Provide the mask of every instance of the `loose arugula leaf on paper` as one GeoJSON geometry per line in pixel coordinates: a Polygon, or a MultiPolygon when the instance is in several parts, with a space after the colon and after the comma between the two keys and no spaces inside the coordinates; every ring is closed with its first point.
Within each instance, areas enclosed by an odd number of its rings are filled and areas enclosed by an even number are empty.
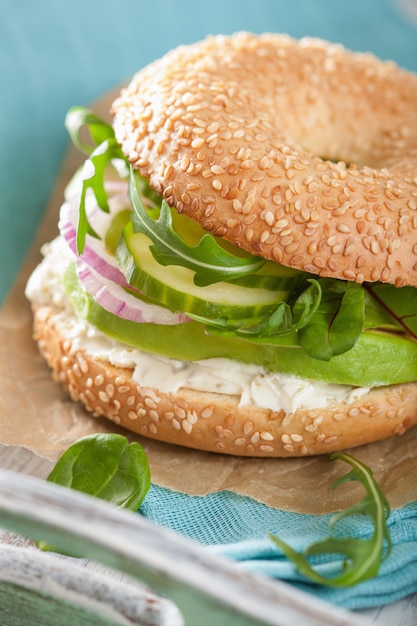
{"type": "Polygon", "coordinates": [[[377,575],[381,564],[389,554],[391,547],[391,541],[387,523],[390,513],[390,506],[385,496],[373,476],[372,470],[349,453],[334,453],[331,458],[343,460],[353,467],[348,473],[335,481],[332,487],[336,487],[341,483],[355,480],[361,483],[365,489],[366,495],[359,503],[341,511],[332,517],[330,523],[330,530],[334,529],[338,522],[352,515],[361,515],[368,516],[373,526],[373,530],[370,536],[365,539],[348,536],[341,537],[331,536],[310,545],[300,554],[274,534],[270,534],[271,539],[287,558],[291,560],[303,576],[316,583],[329,586],[340,587],[352,586],[377,575]],[[321,555],[333,555],[337,557],[345,557],[341,573],[333,577],[324,576],[317,571],[307,558],[321,555]]]}

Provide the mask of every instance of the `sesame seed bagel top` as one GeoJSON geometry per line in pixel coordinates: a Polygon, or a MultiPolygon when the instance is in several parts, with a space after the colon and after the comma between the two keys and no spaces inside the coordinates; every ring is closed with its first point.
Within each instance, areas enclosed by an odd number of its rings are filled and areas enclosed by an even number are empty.
{"type": "Polygon", "coordinates": [[[294,40],[285,35],[238,33],[230,37],[216,36],[190,46],[181,46],[139,72],[113,105],[115,134],[126,155],[170,205],[193,218],[207,230],[267,259],[319,275],[351,280],[389,282],[399,286],[417,284],[417,76],[369,54],[347,52],[342,46],[315,39],[294,40]]]}

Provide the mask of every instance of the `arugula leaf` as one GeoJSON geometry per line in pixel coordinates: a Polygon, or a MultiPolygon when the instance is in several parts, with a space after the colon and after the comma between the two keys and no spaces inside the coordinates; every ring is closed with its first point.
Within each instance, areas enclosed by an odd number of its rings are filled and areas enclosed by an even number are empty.
{"type": "Polygon", "coordinates": [[[230,280],[253,273],[261,268],[266,260],[257,257],[243,258],[235,255],[227,251],[218,244],[213,236],[207,233],[202,237],[197,245],[193,246],[188,245],[173,228],[171,210],[166,202],[162,201],[159,217],[155,219],[149,216],[143,205],[138,189],[135,172],[131,169],[129,185],[129,194],[134,211],[132,221],[135,232],[143,233],[151,239],[152,243],[150,249],[155,259],[162,265],[179,265],[195,271],[194,283],[199,286],[206,286],[216,282],[230,280]]]}
{"type": "Polygon", "coordinates": [[[366,495],[362,501],[334,515],[329,523],[331,531],[339,521],[349,516],[358,514],[369,516],[373,524],[373,533],[366,539],[361,539],[354,537],[330,537],[312,544],[301,554],[297,553],[294,549],[273,534],[269,535],[272,540],[295,565],[299,571],[311,581],[324,585],[338,587],[352,586],[377,575],[382,562],[388,555],[391,549],[391,541],[387,523],[390,513],[390,506],[380,487],[376,482],[370,468],[348,453],[334,453],[331,458],[341,460],[351,465],[352,469],[348,473],[334,482],[333,489],[343,482],[354,480],[358,481],[365,487],[366,495]],[[324,554],[344,555],[346,559],[341,573],[333,578],[324,576],[314,569],[306,557],[315,556],[324,554]]]}
{"type": "Polygon", "coordinates": [[[364,326],[365,310],[363,288],[358,283],[329,279],[320,279],[320,283],[323,293],[320,304],[310,319],[308,324],[303,325],[299,332],[299,343],[309,355],[321,360],[329,360],[334,356],[346,352],[353,347],[361,334],[364,326]]]}
{"type": "Polygon", "coordinates": [[[127,171],[127,160],[115,138],[113,128],[90,110],[84,107],[72,107],[67,113],[65,124],[74,145],[89,156],[83,166],[81,173],[82,186],[80,199],[76,241],[78,254],[83,253],[87,234],[99,239],[97,234],[89,223],[86,211],[86,196],[89,189],[93,191],[99,207],[105,212],[109,212],[107,193],[105,189],[104,173],[107,165],[111,163],[119,172],[127,171]],[[92,142],[88,143],[82,139],[83,130],[88,131],[92,142]]]}
{"type": "Polygon", "coordinates": [[[314,279],[307,279],[306,283],[310,283],[295,300],[293,305],[285,301],[279,302],[275,309],[261,319],[233,321],[225,318],[212,319],[189,314],[190,317],[208,326],[208,332],[215,334],[235,335],[249,338],[253,337],[262,338],[272,338],[290,334],[300,329],[308,323],[319,306],[321,298],[321,288],[319,282],[314,279]]]}
{"type": "Polygon", "coordinates": [[[104,500],[118,507],[137,511],[145,497],[150,487],[150,470],[146,454],[141,446],[137,442],[129,443],[125,436],[114,434],[98,434],[81,438],[69,447],[62,455],[49,475],[47,480],[91,495],[104,500]]]}
{"type": "Polygon", "coordinates": [[[104,175],[106,166],[115,159],[126,161],[118,143],[114,137],[107,139],[103,142],[93,151],[85,162],[81,173],[82,187],[79,208],[79,215],[77,227],[77,251],[80,255],[84,249],[87,234],[99,239],[97,234],[89,223],[86,211],[86,197],[88,189],[92,190],[96,198],[98,206],[105,212],[109,212],[108,199],[105,184],[104,175]]]}
{"type": "Polygon", "coordinates": [[[72,141],[77,148],[84,153],[89,154],[99,145],[108,139],[114,137],[114,133],[113,128],[93,112],[87,108],[80,106],[76,106],[69,109],[65,119],[65,125],[72,141]],[[93,142],[92,144],[85,142],[82,138],[82,131],[83,127],[87,129],[93,142]]]}

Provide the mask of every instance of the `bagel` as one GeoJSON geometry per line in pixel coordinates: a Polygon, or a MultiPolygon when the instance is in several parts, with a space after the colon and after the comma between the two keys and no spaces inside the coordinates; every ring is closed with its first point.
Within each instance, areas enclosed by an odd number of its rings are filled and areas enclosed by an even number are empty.
{"type": "Polygon", "coordinates": [[[385,281],[399,286],[417,284],[417,77],[388,62],[383,62],[368,54],[351,53],[342,47],[316,39],[294,40],[286,35],[239,33],[230,37],[212,37],[195,45],[178,48],[138,73],[112,106],[115,134],[127,156],[171,206],[191,217],[209,231],[269,260],[322,276],[357,281],[385,281]]]}
{"type": "MultiPolygon", "coordinates": [[[[295,40],[286,35],[237,33],[177,48],[137,73],[112,104],[113,128],[108,127],[96,152],[102,160],[114,132],[111,156],[132,165],[128,200],[125,181],[106,183],[96,193],[93,155],[80,177],[76,176],[61,208],[58,238],[44,249],[45,259],[31,275],[26,290],[34,312],[34,338],[55,379],[94,416],[103,416],[137,434],[178,445],[225,454],[264,457],[304,456],[328,453],[402,434],[417,423],[417,224],[417,76],[369,54],[349,52],[341,46],[316,39],[295,40]],[[196,255],[213,254],[216,240],[240,259],[266,263],[265,275],[254,270],[250,276],[275,286],[257,290],[244,278],[238,283],[246,294],[236,308],[231,301],[236,279],[215,278],[214,285],[223,285],[220,303],[204,283],[182,294],[180,287],[194,271],[182,261],[161,260],[151,233],[157,221],[160,241],[177,242],[177,226],[210,238],[196,255]],[[312,337],[303,343],[302,332],[312,319],[318,332],[335,330],[337,347],[324,356],[312,337]],[[148,219],[135,181],[140,179],[146,198],[159,215],[144,232],[139,222],[148,219]],[[281,303],[303,309],[303,314],[286,312],[276,335],[273,319],[281,303]],[[355,294],[340,318],[330,304],[346,291],[355,294]],[[140,266],[149,250],[149,263],[159,266],[156,275],[140,266]],[[282,300],[260,304],[253,293],[276,297],[282,300]],[[80,247],[78,237],[84,217],[85,242],[80,247]],[[162,367],[161,358],[167,367],[159,376],[147,371],[162,367]],[[163,298],[175,290],[175,307],[163,298]],[[141,253],[132,253],[138,233],[141,253]],[[198,370],[195,379],[187,378],[189,368],[198,370]],[[154,191],[163,205],[154,207],[154,191]],[[109,200],[103,211],[100,202],[104,195],[109,200]],[[192,299],[199,301],[198,315],[193,308],[192,299]],[[300,391],[289,390],[295,380],[300,391]]],[[[97,130],[101,122],[88,115],[97,130]]]]}

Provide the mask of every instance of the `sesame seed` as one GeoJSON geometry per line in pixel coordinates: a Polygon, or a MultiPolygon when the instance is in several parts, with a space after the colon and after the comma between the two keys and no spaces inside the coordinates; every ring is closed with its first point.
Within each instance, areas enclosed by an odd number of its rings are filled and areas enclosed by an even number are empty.
{"type": "Polygon", "coordinates": [[[153,422],[152,422],[148,425],[149,431],[150,431],[152,435],[156,436],[158,432],[156,424],[153,422]]]}
{"type": "Polygon", "coordinates": [[[148,396],[147,396],[144,401],[145,405],[149,408],[153,409],[157,409],[157,404],[154,399],[148,396]]]}
{"type": "Polygon", "coordinates": [[[204,138],[199,137],[192,140],[194,141],[191,142],[191,146],[193,149],[197,149],[201,148],[204,144],[205,142],[204,138]]]}
{"type": "Polygon", "coordinates": [[[198,415],[197,415],[196,411],[188,411],[187,414],[187,420],[189,423],[193,425],[197,423],[198,419],[198,415]]]}
{"type": "Polygon", "coordinates": [[[188,434],[191,434],[193,425],[187,420],[183,420],[182,423],[182,427],[184,431],[188,434]]]}
{"type": "Polygon", "coordinates": [[[106,393],[109,398],[111,398],[114,396],[115,390],[114,385],[110,383],[106,385],[106,393]]]}
{"type": "Polygon", "coordinates": [[[150,418],[153,422],[159,422],[160,416],[159,418],[159,414],[156,410],[152,409],[148,412],[148,414],[150,418]]]}
{"type": "Polygon", "coordinates": [[[105,403],[109,402],[110,398],[109,397],[105,391],[100,390],[98,393],[98,396],[101,401],[105,403]]]}
{"type": "Polygon", "coordinates": [[[182,421],[186,416],[186,411],[182,408],[179,406],[175,406],[174,408],[174,412],[177,418],[181,419],[182,421]]]}

